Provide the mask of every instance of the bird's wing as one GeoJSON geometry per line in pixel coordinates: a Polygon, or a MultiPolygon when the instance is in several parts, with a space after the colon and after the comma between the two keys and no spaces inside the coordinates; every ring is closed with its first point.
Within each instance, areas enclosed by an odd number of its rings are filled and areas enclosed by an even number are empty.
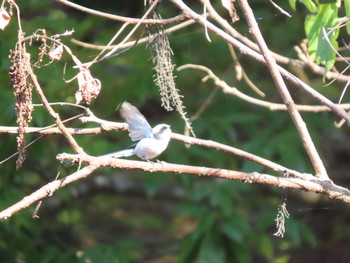
{"type": "Polygon", "coordinates": [[[130,136],[132,141],[136,141],[141,140],[141,139],[150,137],[152,133],[152,129],[146,119],[139,111],[136,107],[129,103],[125,101],[122,105],[121,108],[120,113],[123,119],[127,122],[128,126],[129,136],[130,136]]]}

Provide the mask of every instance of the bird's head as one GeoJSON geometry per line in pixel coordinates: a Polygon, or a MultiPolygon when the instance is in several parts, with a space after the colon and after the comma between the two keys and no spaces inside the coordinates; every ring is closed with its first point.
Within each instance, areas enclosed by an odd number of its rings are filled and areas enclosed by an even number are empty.
{"type": "Polygon", "coordinates": [[[171,133],[170,125],[164,124],[157,124],[152,130],[154,138],[159,139],[170,139],[171,135],[172,131],[171,133]]]}

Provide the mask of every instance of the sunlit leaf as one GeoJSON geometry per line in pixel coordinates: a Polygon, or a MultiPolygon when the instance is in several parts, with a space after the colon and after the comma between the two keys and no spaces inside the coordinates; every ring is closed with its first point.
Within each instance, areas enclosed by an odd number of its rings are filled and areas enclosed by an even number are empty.
{"type": "Polygon", "coordinates": [[[317,6],[313,1],[309,0],[299,0],[300,2],[304,4],[311,13],[316,13],[318,11],[318,7],[317,6]]]}
{"type": "Polygon", "coordinates": [[[296,8],[296,0],[289,0],[289,3],[292,9],[295,10],[296,8]]]}
{"type": "Polygon", "coordinates": [[[347,24],[346,26],[347,32],[350,36],[350,1],[344,0],[344,4],[345,8],[346,17],[349,19],[347,24]]]}
{"type": "Polygon", "coordinates": [[[339,33],[339,29],[329,29],[334,26],[335,26],[337,21],[338,15],[338,9],[335,4],[328,4],[324,5],[320,5],[320,9],[317,15],[311,15],[306,18],[305,27],[306,33],[308,40],[308,49],[310,56],[314,59],[317,64],[321,64],[325,65],[327,73],[333,66],[335,61],[336,54],[333,49],[338,49],[338,44],[336,40],[339,33]]]}

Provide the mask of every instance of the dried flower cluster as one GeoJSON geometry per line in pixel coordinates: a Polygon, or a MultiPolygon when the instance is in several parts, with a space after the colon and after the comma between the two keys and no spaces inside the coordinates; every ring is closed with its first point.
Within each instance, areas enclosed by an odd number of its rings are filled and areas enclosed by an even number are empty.
{"type": "Polygon", "coordinates": [[[291,216],[289,215],[285,201],[279,205],[278,210],[277,218],[275,219],[276,223],[277,231],[275,234],[274,232],[274,236],[282,237],[282,238],[284,237],[285,229],[285,220],[291,216]]]}
{"type": "Polygon", "coordinates": [[[31,83],[27,82],[26,78],[27,74],[26,65],[23,55],[24,53],[22,47],[17,43],[16,49],[10,51],[10,58],[12,62],[12,66],[10,67],[9,74],[11,81],[14,95],[16,100],[15,109],[17,117],[18,129],[17,144],[19,155],[16,164],[17,169],[20,168],[26,157],[25,152],[26,141],[24,136],[25,132],[25,127],[27,127],[32,118],[31,114],[33,110],[32,101],[32,89],[33,87],[31,83]]]}
{"type": "Polygon", "coordinates": [[[77,76],[79,89],[78,90],[75,94],[76,102],[78,104],[82,103],[88,105],[90,105],[91,101],[97,98],[98,95],[101,89],[101,83],[98,79],[93,77],[90,72],[88,68],[81,66],[80,71],[77,76]]]}
{"type": "MultiPolygon", "coordinates": [[[[173,73],[175,66],[172,62],[172,58],[173,52],[170,46],[167,34],[164,30],[162,26],[158,25],[156,27],[157,33],[155,37],[150,40],[152,44],[152,48],[155,53],[153,57],[153,62],[156,73],[154,77],[154,82],[159,88],[161,96],[162,105],[165,109],[169,111],[173,110],[173,106],[177,110],[185,122],[187,127],[192,131],[191,124],[189,120],[186,116],[185,107],[182,102],[183,96],[179,94],[179,91],[176,87],[175,80],[174,82],[175,77],[173,73]]],[[[154,15],[154,18],[162,19],[159,15],[154,15]]]]}
{"type": "Polygon", "coordinates": [[[59,38],[54,36],[47,36],[46,30],[44,29],[38,29],[35,33],[34,35],[36,40],[42,42],[39,48],[37,49],[39,50],[38,57],[37,61],[33,64],[34,67],[39,68],[47,66],[51,64],[56,60],[58,61],[61,60],[63,52],[63,46],[60,42],[59,38]],[[45,57],[49,57],[49,61],[44,63],[44,61],[45,57]]]}

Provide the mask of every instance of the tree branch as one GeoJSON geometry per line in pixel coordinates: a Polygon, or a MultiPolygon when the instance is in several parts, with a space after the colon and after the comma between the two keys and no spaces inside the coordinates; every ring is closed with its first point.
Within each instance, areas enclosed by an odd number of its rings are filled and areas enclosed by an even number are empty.
{"type": "MultiPolygon", "coordinates": [[[[24,133],[27,134],[33,133],[46,135],[61,134],[62,134],[61,130],[57,127],[53,128],[30,127],[25,127],[24,129],[24,133]]],[[[69,134],[74,135],[100,134],[101,133],[106,130],[105,129],[101,127],[91,128],[72,128],[66,127],[66,130],[69,134]]],[[[18,134],[18,127],[16,126],[0,126],[0,133],[18,134]]]]}
{"type": "Polygon", "coordinates": [[[166,19],[142,19],[126,17],[107,13],[95,10],[90,8],[84,7],[82,6],[67,0],[55,0],[58,2],[68,6],[76,9],[80,11],[106,18],[113,20],[117,20],[118,21],[132,24],[136,24],[140,22],[144,24],[159,24],[166,25],[175,23],[183,21],[186,17],[184,15],[180,15],[172,18],[166,19]]]}
{"type": "MultiPolygon", "coordinates": [[[[184,69],[191,68],[196,69],[204,71],[208,74],[202,81],[206,81],[208,78],[213,80],[216,85],[221,88],[224,93],[233,95],[243,100],[253,104],[267,108],[273,111],[278,110],[287,110],[287,106],[284,104],[268,102],[263,100],[254,98],[245,94],[234,87],[229,86],[226,82],[222,80],[216,75],[208,68],[204,66],[200,65],[191,64],[187,64],[181,66],[177,68],[178,72],[184,69]]],[[[332,111],[329,107],[321,105],[300,105],[296,104],[295,106],[298,111],[315,112],[332,111]]],[[[345,110],[350,110],[350,103],[345,103],[343,104],[338,104],[337,106],[345,110]]]]}
{"type": "MultiPolygon", "coordinates": [[[[302,178],[306,178],[310,179],[313,177],[311,174],[303,173],[293,170],[273,162],[261,157],[242,150],[234,147],[210,140],[206,140],[187,136],[175,133],[172,133],[171,138],[180,141],[184,142],[185,144],[202,146],[214,149],[228,153],[256,163],[281,174],[302,178]]],[[[85,117],[81,118],[85,122],[92,122],[99,123],[103,127],[114,127],[113,122],[105,121],[94,116],[92,117],[85,117]]],[[[127,124],[126,123],[120,128],[127,131],[127,124]]]]}
{"type": "Polygon", "coordinates": [[[261,33],[257,23],[254,16],[253,12],[249,5],[247,0],[238,0],[241,7],[248,23],[250,31],[259,47],[266,61],[267,66],[269,70],[277,88],[282,98],[297,129],[306,151],[316,172],[316,176],[323,179],[328,179],[327,172],[315,146],[307,128],[306,124],[298,111],[286,85],[284,82],[279,70],[278,71],[277,65],[275,60],[272,56],[261,33]]]}
{"type": "Polygon", "coordinates": [[[54,192],[63,187],[73,182],[83,178],[90,174],[100,166],[95,164],[91,164],[76,172],[61,179],[52,181],[52,182],[45,185],[30,195],[25,197],[20,201],[16,203],[8,208],[0,212],[0,219],[7,219],[11,217],[15,213],[46,197],[51,196],[54,192]]]}
{"type": "MultiPolygon", "coordinates": [[[[182,10],[187,17],[192,19],[196,21],[204,27],[205,26],[209,30],[229,43],[240,50],[241,53],[247,55],[251,57],[257,61],[265,64],[266,62],[263,56],[240,42],[210,22],[202,16],[196,13],[180,0],[170,0],[182,10]]],[[[302,81],[294,75],[280,66],[277,66],[282,75],[288,80],[292,83],[306,92],[328,107],[336,114],[342,118],[346,119],[350,124],[350,115],[344,110],[340,108],[335,104],[327,98],[302,81]]]]}
{"type": "Polygon", "coordinates": [[[72,147],[75,152],[78,153],[82,154],[84,153],[83,149],[79,146],[71,134],[69,133],[64,125],[61,120],[59,114],[55,112],[47,100],[42,90],[35,74],[34,73],[30,63],[30,58],[28,54],[25,60],[27,65],[28,72],[31,78],[31,79],[36,91],[40,98],[44,106],[44,107],[55,122],[60,130],[67,140],[72,147]]]}
{"type": "MultiPolygon", "coordinates": [[[[79,45],[83,47],[88,48],[99,50],[105,50],[103,49],[109,50],[113,49],[118,45],[111,45],[107,47],[105,46],[107,45],[97,45],[84,42],[74,39],[70,40],[75,44],[79,45]]],[[[151,38],[155,36],[153,35],[145,37],[139,39],[139,40],[130,41],[123,44],[118,44],[120,49],[121,48],[127,48],[137,44],[141,44],[149,41],[150,37],[151,38]]],[[[196,22],[192,20],[188,20],[186,21],[181,23],[166,29],[165,28],[165,33],[171,33],[178,30],[188,26],[196,22]]]]}
{"type": "Polygon", "coordinates": [[[57,158],[62,161],[69,160],[80,164],[82,162],[89,164],[82,169],[61,179],[53,181],[44,186],[15,204],[0,212],[0,219],[7,219],[17,212],[46,197],[50,196],[59,189],[71,183],[84,178],[100,167],[107,166],[123,169],[133,169],[142,170],[148,172],[166,172],[192,174],[200,176],[213,176],[215,177],[242,181],[248,183],[266,184],[284,188],[288,188],[302,190],[319,193],[323,193],[332,198],[340,200],[346,203],[350,203],[350,191],[334,184],[330,181],[326,181],[315,179],[306,180],[306,179],[283,177],[277,177],[267,174],[263,174],[255,172],[249,173],[224,169],[173,164],[163,162],[155,163],[112,158],[108,157],[94,157],[83,154],[76,155],[63,153],[58,155],[57,158]]]}
{"type": "MultiPolygon", "coordinates": [[[[200,176],[212,176],[216,177],[242,181],[242,182],[251,183],[266,184],[284,188],[288,188],[326,194],[330,198],[339,200],[346,203],[350,203],[350,191],[343,187],[336,185],[329,180],[322,180],[312,176],[304,179],[298,178],[282,177],[278,177],[267,174],[263,174],[255,172],[249,173],[224,169],[174,164],[163,162],[154,163],[152,162],[137,161],[122,159],[118,159],[106,157],[94,157],[87,155],[81,155],[64,153],[58,155],[57,159],[62,160],[71,160],[79,163],[84,162],[89,165],[108,166],[115,168],[126,169],[133,169],[142,170],[148,172],[170,172],[178,174],[192,174],[200,176]]],[[[196,138],[189,138],[196,140],[196,138]]]]}
{"type": "MultiPolygon", "coordinates": [[[[325,68],[314,63],[311,59],[303,60],[299,60],[286,57],[274,52],[270,51],[271,53],[278,63],[297,67],[304,70],[310,70],[314,73],[322,76],[328,79],[335,79],[339,81],[346,82],[350,81],[350,76],[348,76],[331,71],[327,72],[325,68]]],[[[205,0],[201,0],[202,3],[206,2],[210,18],[211,17],[223,28],[230,34],[235,38],[243,43],[250,48],[258,52],[260,52],[258,45],[252,41],[248,38],[241,34],[235,29],[224,19],[218,14],[209,1],[205,0]]]]}

